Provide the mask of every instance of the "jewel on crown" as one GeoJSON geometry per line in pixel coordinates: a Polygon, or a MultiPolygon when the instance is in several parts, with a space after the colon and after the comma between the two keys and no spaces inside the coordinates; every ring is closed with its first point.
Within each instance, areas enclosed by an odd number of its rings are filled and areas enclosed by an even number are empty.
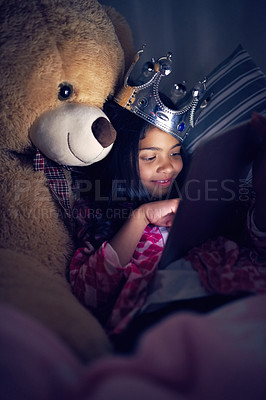
{"type": "MultiPolygon", "coordinates": [[[[166,56],[159,58],[156,62],[153,58],[150,62],[145,63],[142,72],[142,77],[150,79],[144,83],[141,79],[137,83],[132,85],[128,83],[132,70],[139,59],[144,47],[136,53],[134,62],[133,62],[125,78],[124,86],[116,97],[115,101],[121,106],[136,114],[150,123],[165,131],[175,137],[182,143],[188,134],[190,129],[194,127],[199,114],[200,110],[206,106],[206,100],[199,105],[200,101],[203,97],[206,88],[205,84],[206,80],[200,82],[192,89],[190,97],[184,104],[174,108],[168,108],[161,99],[159,92],[159,85],[162,77],[169,75],[172,70],[172,55],[169,51],[166,56]]],[[[175,89],[181,86],[181,96],[186,90],[184,86],[175,84],[175,89]]]]}

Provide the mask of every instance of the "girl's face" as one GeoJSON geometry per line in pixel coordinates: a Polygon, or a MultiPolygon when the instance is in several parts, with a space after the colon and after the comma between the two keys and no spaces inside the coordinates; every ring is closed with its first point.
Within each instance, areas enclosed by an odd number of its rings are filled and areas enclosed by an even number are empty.
{"type": "Polygon", "coordinates": [[[140,178],[143,185],[146,189],[153,197],[160,198],[164,197],[169,191],[175,179],[183,168],[183,163],[180,152],[181,148],[180,142],[172,136],[156,127],[149,127],[147,131],[144,139],[140,140],[139,145],[139,164],[140,178]]]}

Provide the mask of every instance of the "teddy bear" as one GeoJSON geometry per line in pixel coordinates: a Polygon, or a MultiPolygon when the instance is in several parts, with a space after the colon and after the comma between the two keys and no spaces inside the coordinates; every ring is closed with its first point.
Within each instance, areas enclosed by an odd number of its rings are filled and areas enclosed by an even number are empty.
{"type": "Polygon", "coordinates": [[[29,316],[49,329],[69,346],[78,357],[87,362],[112,351],[108,338],[96,318],[78,302],[71,292],[67,277],[67,267],[74,250],[72,228],[73,174],[100,160],[108,154],[117,134],[102,109],[107,98],[113,96],[122,83],[124,73],[131,61],[134,53],[134,45],[130,29],[124,18],[112,8],[103,6],[95,0],[0,0],[0,102],[0,302],[29,316]]]}

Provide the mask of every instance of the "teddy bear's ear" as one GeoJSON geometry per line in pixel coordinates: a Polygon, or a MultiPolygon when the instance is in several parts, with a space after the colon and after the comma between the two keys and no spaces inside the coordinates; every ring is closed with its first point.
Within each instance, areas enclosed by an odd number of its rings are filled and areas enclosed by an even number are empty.
{"type": "Polygon", "coordinates": [[[134,59],[136,51],[135,50],[133,37],[131,29],[126,20],[122,15],[113,8],[107,6],[103,6],[105,11],[112,22],[117,36],[122,48],[124,52],[125,62],[125,72],[128,70],[134,59]]]}

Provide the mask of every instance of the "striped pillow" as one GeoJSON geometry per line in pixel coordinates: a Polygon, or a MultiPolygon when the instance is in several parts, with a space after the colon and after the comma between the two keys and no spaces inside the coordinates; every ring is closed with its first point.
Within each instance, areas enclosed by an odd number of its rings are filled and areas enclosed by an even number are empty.
{"type": "Polygon", "coordinates": [[[218,132],[226,129],[232,126],[250,119],[252,112],[256,111],[266,115],[266,77],[247,52],[240,44],[234,52],[210,73],[207,77],[207,90],[204,97],[212,96],[209,104],[200,114],[196,125],[189,133],[184,143],[184,147],[187,149],[188,153],[193,153],[196,148],[203,138],[210,138],[218,132]]]}

